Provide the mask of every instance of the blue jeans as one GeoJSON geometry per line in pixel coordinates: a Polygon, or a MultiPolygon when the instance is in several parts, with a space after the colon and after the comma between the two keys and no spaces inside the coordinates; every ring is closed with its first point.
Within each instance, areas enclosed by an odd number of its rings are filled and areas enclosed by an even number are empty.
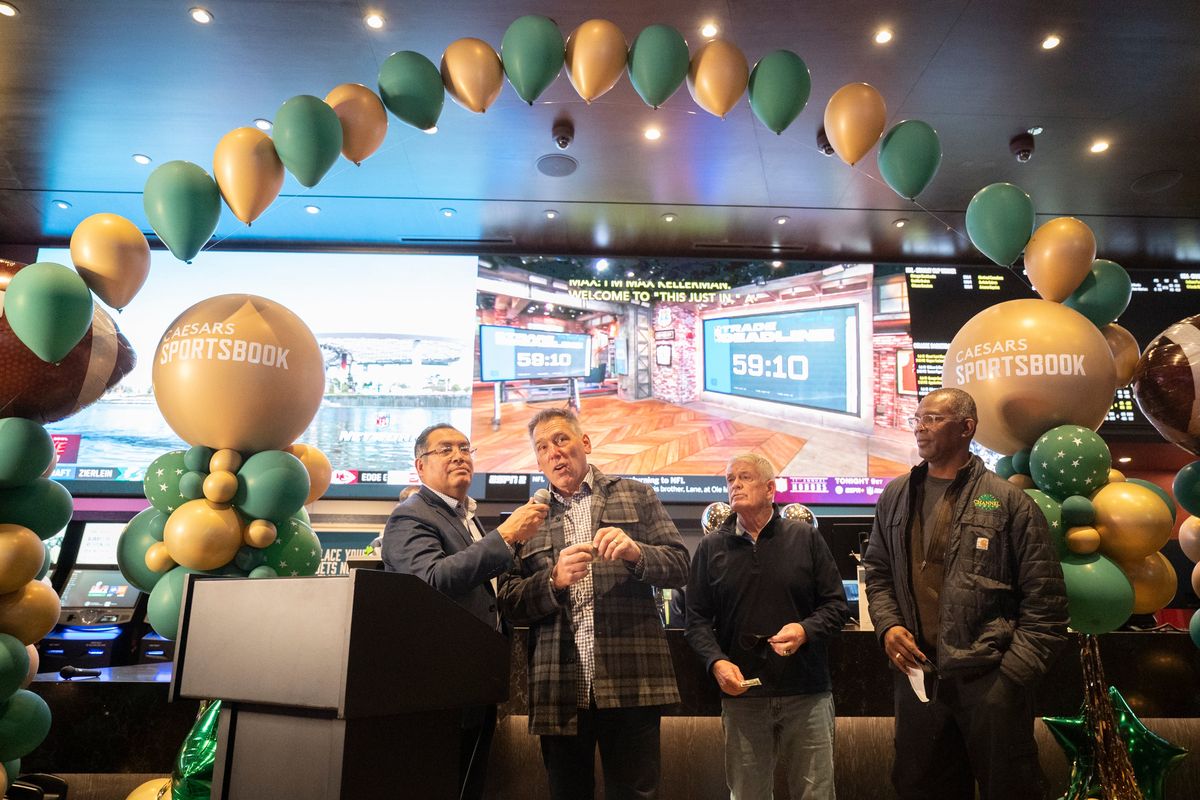
{"type": "Polygon", "coordinates": [[[831,692],[816,694],[746,698],[722,697],[722,722],[725,734],[725,754],[726,776],[732,800],[773,800],[775,766],[780,757],[786,761],[789,793],[792,800],[831,800],[835,799],[833,756],[835,725],[834,709],[831,692]]]}

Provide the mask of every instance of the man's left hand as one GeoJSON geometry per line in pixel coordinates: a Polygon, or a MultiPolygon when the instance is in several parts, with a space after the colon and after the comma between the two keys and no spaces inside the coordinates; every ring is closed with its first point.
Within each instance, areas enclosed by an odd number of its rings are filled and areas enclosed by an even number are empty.
{"type": "Polygon", "coordinates": [[[768,639],[768,641],[775,653],[781,656],[789,656],[795,653],[807,640],[807,635],[803,626],[798,623],[788,623],[782,627],[778,633],[768,639]]]}
{"type": "Polygon", "coordinates": [[[616,527],[604,527],[597,530],[593,543],[596,558],[610,560],[620,559],[635,564],[641,556],[640,546],[621,529],[616,527]]]}

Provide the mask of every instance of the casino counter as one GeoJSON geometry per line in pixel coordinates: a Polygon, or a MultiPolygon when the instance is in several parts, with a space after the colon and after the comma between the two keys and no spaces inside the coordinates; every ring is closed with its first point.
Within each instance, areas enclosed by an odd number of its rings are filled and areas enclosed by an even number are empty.
{"type": "MultiPolygon", "coordinates": [[[[124,798],[123,793],[86,792],[102,773],[126,773],[127,781],[106,784],[136,787],[140,775],[167,775],[197,711],[197,701],[167,702],[170,664],[104,669],[100,678],[64,680],[54,673],[39,675],[31,688],[49,703],[55,723],[42,746],[22,761],[22,772],[51,772],[73,778],[73,800],[124,798]]],[[[830,654],[838,727],[835,765],[838,793],[844,798],[894,798],[889,779],[892,757],[892,673],[872,632],[847,629],[831,642],[830,654]]],[[[1118,688],[1149,730],[1194,753],[1200,750],[1200,653],[1185,632],[1110,633],[1099,638],[1107,681],[1118,688]]],[[[662,738],[663,800],[725,798],[719,692],[679,630],[667,631],[683,702],[665,710],[662,738]]],[[[525,629],[513,633],[509,700],[500,707],[500,720],[490,760],[489,797],[547,797],[538,741],[526,732],[525,629]]],[[[1083,699],[1078,642],[1072,641],[1038,689],[1037,713],[1047,716],[1077,716],[1083,699]]],[[[1068,784],[1069,764],[1042,724],[1036,726],[1043,768],[1058,798],[1068,784]]],[[[1186,758],[1166,779],[1166,798],[1200,797],[1200,756],[1186,758]]]]}

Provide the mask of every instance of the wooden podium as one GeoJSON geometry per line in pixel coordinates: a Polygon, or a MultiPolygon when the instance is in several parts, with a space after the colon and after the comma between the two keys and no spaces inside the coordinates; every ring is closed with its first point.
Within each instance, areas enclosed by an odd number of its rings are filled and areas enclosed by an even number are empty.
{"type": "Polygon", "coordinates": [[[182,611],[171,697],[223,700],[211,797],[215,800],[260,800],[274,796],[291,800],[379,797],[456,798],[461,708],[501,703],[508,695],[509,642],[456,603],[413,576],[354,569],[349,577],[291,578],[256,580],[189,576],[182,611]]]}

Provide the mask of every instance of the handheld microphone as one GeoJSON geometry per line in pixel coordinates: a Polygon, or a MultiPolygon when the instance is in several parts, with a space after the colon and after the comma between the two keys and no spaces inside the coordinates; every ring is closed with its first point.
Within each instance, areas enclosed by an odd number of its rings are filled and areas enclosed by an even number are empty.
{"type": "Polygon", "coordinates": [[[537,490],[531,499],[532,502],[542,504],[550,504],[551,498],[551,492],[544,487],[537,490]]]}
{"type": "Polygon", "coordinates": [[[68,680],[75,677],[99,677],[102,672],[98,669],[92,669],[78,668],[71,665],[67,665],[60,669],[59,674],[61,677],[68,680]]]}

